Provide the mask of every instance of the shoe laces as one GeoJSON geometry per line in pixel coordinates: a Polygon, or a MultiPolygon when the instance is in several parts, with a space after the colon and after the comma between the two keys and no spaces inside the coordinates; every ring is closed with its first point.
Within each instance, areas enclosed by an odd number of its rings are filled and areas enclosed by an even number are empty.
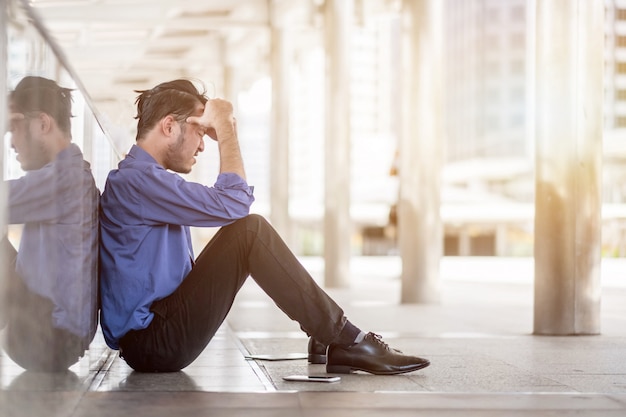
{"type": "Polygon", "coordinates": [[[368,334],[374,342],[380,345],[385,349],[394,352],[398,354],[403,354],[401,350],[390,348],[388,344],[382,340],[382,336],[378,334],[371,332],[368,333],[368,334]]]}
{"type": "Polygon", "coordinates": [[[386,349],[390,349],[389,348],[388,344],[383,341],[381,335],[371,332],[369,332],[368,335],[371,336],[372,340],[378,344],[382,346],[386,349]]]}

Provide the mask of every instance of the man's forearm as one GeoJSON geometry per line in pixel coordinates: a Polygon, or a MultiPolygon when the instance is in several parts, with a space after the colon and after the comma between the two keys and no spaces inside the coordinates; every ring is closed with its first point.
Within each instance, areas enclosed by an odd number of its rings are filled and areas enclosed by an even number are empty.
{"type": "Polygon", "coordinates": [[[234,122],[230,125],[220,129],[218,133],[218,144],[220,156],[220,173],[226,173],[228,172],[237,174],[246,181],[245,172],[236,130],[236,122],[234,122]]]}

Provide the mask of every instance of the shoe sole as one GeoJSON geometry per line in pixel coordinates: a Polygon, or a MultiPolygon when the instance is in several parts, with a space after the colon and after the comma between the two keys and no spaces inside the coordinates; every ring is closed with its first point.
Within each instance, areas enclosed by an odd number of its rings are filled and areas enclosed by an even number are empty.
{"type": "Polygon", "coordinates": [[[361,371],[369,373],[376,375],[395,375],[407,373],[419,370],[427,367],[431,364],[429,362],[422,364],[418,365],[410,369],[401,370],[397,371],[378,371],[349,366],[339,365],[327,365],[326,370],[327,373],[342,374],[348,374],[354,371],[361,371]]]}

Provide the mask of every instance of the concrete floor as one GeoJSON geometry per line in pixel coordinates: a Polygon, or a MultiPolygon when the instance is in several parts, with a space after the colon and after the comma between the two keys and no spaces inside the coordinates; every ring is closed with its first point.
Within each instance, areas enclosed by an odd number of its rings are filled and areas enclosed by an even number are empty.
{"type": "MultiPolygon", "coordinates": [[[[325,375],[324,365],[308,365],[305,359],[265,360],[246,359],[252,355],[273,355],[280,358],[305,355],[307,339],[296,324],[285,317],[251,280],[244,286],[225,325],[203,353],[192,365],[174,374],[142,374],[133,372],[98,336],[88,354],[66,374],[58,375],[25,372],[1,353],[0,360],[0,416],[200,416],[311,416],[323,413],[337,417],[390,415],[465,416],[626,416],[626,260],[604,260],[603,269],[602,335],[578,337],[532,336],[532,259],[447,258],[442,261],[441,303],[434,305],[399,305],[399,261],[395,258],[355,258],[351,265],[351,289],[327,290],[344,308],[349,319],[365,330],[379,332],[392,347],[431,359],[431,366],[413,373],[396,376],[375,376],[363,373],[342,375],[339,383],[286,382],[281,377],[292,374],[325,375]]],[[[301,259],[316,278],[322,276],[322,264],[319,258],[301,259]]]]}

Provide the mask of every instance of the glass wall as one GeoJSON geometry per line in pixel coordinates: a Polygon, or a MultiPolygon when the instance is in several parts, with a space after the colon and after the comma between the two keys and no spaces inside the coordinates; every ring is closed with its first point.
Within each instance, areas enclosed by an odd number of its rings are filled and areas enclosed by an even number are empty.
{"type": "Polygon", "coordinates": [[[99,198],[107,173],[119,161],[119,155],[105,133],[85,91],[53,41],[42,31],[37,17],[19,1],[3,2],[0,20],[2,31],[2,85],[4,89],[1,101],[3,142],[0,156],[1,194],[0,203],[1,263],[4,268],[0,273],[0,335],[3,341],[0,356],[0,389],[17,389],[27,382],[30,390],[39,383],[41,390],[80,387],[92,368],[104,359],[104,348],[91,349],[97,336],[97,245],[98,233],[97,210],[99,198]],[[52,377],[39,376],[41,372],[52,377]]]}

